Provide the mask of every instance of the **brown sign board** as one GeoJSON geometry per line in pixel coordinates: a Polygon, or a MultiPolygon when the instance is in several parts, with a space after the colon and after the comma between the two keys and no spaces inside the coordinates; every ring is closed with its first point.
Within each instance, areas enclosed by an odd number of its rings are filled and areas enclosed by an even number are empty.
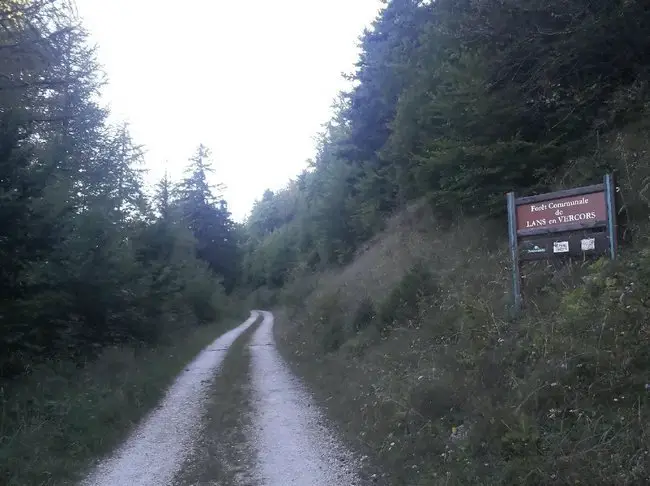
{"type": "Polygon", "coordinates": [[[569,257],[579,257],[583,258],[599,256],[608,253],[613,260],[616,256],[617,240],[614,182],[611,174],[607,174],[603,179],[603,183],[544,194],[516,198],[514,192],[508,193],[507,198],[510,249],[513,267],[513,290],[515,311],[519,309],[522,302],[519,263],[525,261],[569,257]]]}
{"type": "Polygon", "coordinates": [[[566,191],[548,194],[534,198],[521,198],[515,202],[516,207],[517,236],[526,236],[554,232],[578,230],[587,228],[604,227],[607,223],[607,207],[605,189],[602,189],[584,194],[566,195],[566,191]]]}

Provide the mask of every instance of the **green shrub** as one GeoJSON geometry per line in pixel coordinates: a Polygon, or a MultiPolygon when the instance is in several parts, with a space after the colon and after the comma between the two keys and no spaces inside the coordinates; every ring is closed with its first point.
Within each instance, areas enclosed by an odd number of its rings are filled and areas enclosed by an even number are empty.
{"type": "Polygon", "coordinates": [[[177,375],[197,353],[219,335],[229,323],[225,322],[218,325],[195,327],[188,332],[176,332],[169,340],[171,344],[137,350],[129,347],[106,347],[97,360],[81,367],[71,361],[52,361],[33,368],[19,382],[5,383],[0,389],[0,475],[7,486],[21,486],[35,484],[75,484],[93,460],[109,452],[124,439],[133,428],[161,399],[166,389],[177,375]]]}
{"type": "Polygon", "coordinates": [[[326,330],[323,334],[322,341],[324,350],[327,352],[332,352],[336,351],[344,344],[345,340],[345,336],[342,323],[340,322],[333,322],[326,330]]]}
{"type": "Polygon", "coordinates": [[[325,352],[330,352],[338,350],[345,341],[344,323],[345,316],[341,305],[339,293],[335,293],[327,294],[321,297],[316,304],[315,314],[316,326],[319,341],[322,347],[325,352]]]}
{"type": "Polygon", "coordinates": [[[385,332],[390,329],[396,326],[409,326],[411,322],[417,319],[422,301],[426,298],[430,298],[437,292],[437,287],[432,274],[423,263],[418,263],[403,277],[397,286],[381,304],[379,310],[378,326],[381,332],[385,332]]]}
{"type": "Polygon", "coordinates": [[[352,329],[355,334],[367,328],[377,316],[373,300],[366,296],[359,303],[355,311],[352,322],[352,329]]]}

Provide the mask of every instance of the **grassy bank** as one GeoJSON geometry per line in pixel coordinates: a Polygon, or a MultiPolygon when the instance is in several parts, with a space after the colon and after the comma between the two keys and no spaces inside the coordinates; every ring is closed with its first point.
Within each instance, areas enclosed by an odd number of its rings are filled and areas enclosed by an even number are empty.
{"type": "Polygon", "coordinates": [[[29,375],[14,385],[4,387],[0,392],[0,476],[5,478],[3,484],[20,486],[70,484],[79,478],[94,460],[109,452],[125,438],[136,423],[156,405],[176,376],[197,353],[225,330],[237,324],[233,321],[195,328],[179,336],[170,344],[151,349],[114,348],[106,350],[97,361],[80,368],[66,362],[53,362],[32,370],[29,375]]]}
{"type": "Polygon", "coordinates": [[[332,416],[343,425],[349,438],[372,453],[395,485],[470,484],[640,484],[650,477],[648,376],[650,357],[646,347],[650,332],[650,234],[642,220],[634,226],[634,245],[626,244],[618,261],[573,262],[562,265],[539,263],[524,266],[525,311],[515,319],[509,311],[510,274],[504,225],[475,220],[441,227],[426,204],[417,204],[398,216],[345,269],[302,278],[283,290],[284,314],[278,313],[276,333],[282,352],[312,385],[332,416]]]}

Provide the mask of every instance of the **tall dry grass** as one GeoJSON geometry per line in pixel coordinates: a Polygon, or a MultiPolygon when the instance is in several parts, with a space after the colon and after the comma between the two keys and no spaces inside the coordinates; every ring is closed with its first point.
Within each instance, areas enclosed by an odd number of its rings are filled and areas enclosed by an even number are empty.
{"type": "MultiPolygon", "coordinates": [[[[510,312],[510,270],[505,223],[465,220],[450,227],[438,226],[431,210],[422,201],[395,217],[347,268],[298,280],[283,290],[276,332],[281,348],[300,374],[306,377],[332,416],[341,423],[349,439],[373,456],[395,485],[540,484],[643,484],[650,481],[649,417],[650,323],[650,208],[646,194],[650,178],[650,147],[644,130],[636,126],[612,136],[607,152],[600,154],[600,172],[605,162],[617,170],[621,216],[625,222],[621,255],[617,261],[540,262],[523,266],[525,311],[517,317],[510,312]]],[[[571,170],[588,174],[592,168],[588,158],[576,161],[571,170]]]]}
{"type": "Polygon", "coordinates": [[[201,326],[176,337],[170,344],[151,349],[136,350],[128,347],[107,349],[96,361],[83,366],[68,362],[54,361],[34,369],[22,381],[0,387],[0,483],[10,486],[75,484],[94,460],[109,452],[124,439],[132,429],[161,399],[166,389],[194,356],[229,326],[230,322],[223,322],[218,325],[201,326]]]}

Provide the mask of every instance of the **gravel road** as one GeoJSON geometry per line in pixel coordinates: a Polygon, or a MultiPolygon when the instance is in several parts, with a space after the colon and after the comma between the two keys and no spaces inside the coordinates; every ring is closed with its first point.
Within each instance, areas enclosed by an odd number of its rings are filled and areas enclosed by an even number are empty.
{"type": "Polygon", "coordinates": [[[270,312],[263,312],[264,320],[253,336],[250,346],[252,363],[253,407],[255,411],[253,445],[257,452],[259,485],[270,486],[348,486],[360,484],[357,474],[358,465],[354,457],[337,439],[327,426],[324,418],[303,385],[290,371],[277,351],[272,333],[273,317],[270,312]]]}
{"type": "Polygon", "coordinates": [[[186,459],[201,428],[201,417],[204,410],[205,391],[214,377],[230,346],[260,315],[252,311],[250,316],[243,324],[221,336],[199,354],[177,378],[166,394],[159,407],[151,413],[120,448],[110,457],[99,463],[91,474],[81,485],[85,486],[161,486],[169,484],[186,459]]]}
{"type": "MultiPolygon", "coordinates": [[[[274,315],[265,311],[253,311],[247,321],[217,339],[198,356],[176,380],[161,403],[112,456],[99,463],[90,476],[83,482],[82,486],[162,486],[175,484],[188,468],[190,456],[194,458],[194,468],[210,472],[209,468],[197,466],[193,451],[210,429],[203,426],[204,422],[206,391],[219,371],[222,362],[232,343],[262,315],[264,319],[254,334],[248,347],[250,354],[250,386],[251,390],[250,425],[243,430],[246,449],[251,450],[246,485],[266,486],[350,486],[363,484],[358,477],[359,463],[355,457],[337,438],[302,383],[291,372],[277,351],[272,332],[274,315]]],[[[229,444],[224,430],[211,430],[212,442],[223,442],[224,447],[237,447],[239,444],[229,444]]],[[[197,483],[225,486],[245,486],[239,482],[227,485],[222,479],[204,477],[197,483]]],[[[204,454],[200,461],[220,461],[218,456],[204,454]]],[[[238,405],[232,408],[235,413],[244,413],[238,405]]],[[[231,394],[224,394],[224,400],[232,400],[231,394]]],[[[207,417],[220,422],[225,417],[207,417]]],[[[241,354],[241,348],[232,350],[241,354]]]]}

